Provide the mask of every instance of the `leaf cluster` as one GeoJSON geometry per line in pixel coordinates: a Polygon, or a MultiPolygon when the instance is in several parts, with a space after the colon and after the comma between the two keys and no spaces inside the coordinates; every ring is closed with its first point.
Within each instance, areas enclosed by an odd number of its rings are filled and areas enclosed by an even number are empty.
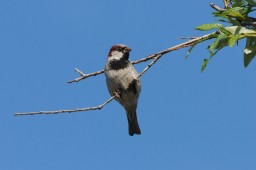
{"type": "MultiPolygon", "coordinates": [[[[225,8],[220,8],[218,7],[214,8],[218,11],[212,13],[214,17],[216,17],[219,22],[215,23],[207,24],[203,24],[195,28],[201,31],[218,30],[212,33],[210,38],[215,40],[207,47],[210,53],[210,57],[204,60],[200,71],[204,71],[211,58],[218,52],[223,48],[228,46],[232,47],[237,44],[240,39],[246,39],[246,45],[244,49],[244,66],[247,67],[256,55],[256,18],[250,17],[249,14],[255,10],[256,4],[255,0],[224,0],[224,4],[225,8]],[[228,23],[228,26],[223,26],[222,22],[228,23]]],[[[186,59],[190,53],[195,46],[205,40],[196,43],[192,45],[187,54],[186,59]]],[[[211,4],[212,7],[215,4],[211,4]]]]}

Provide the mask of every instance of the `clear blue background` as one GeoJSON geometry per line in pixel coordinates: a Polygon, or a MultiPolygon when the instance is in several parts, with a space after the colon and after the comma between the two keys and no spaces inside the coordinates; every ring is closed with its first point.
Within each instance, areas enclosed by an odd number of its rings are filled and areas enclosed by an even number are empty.
{"type": "MultiPolygon", "coordinates": [[[[141,136],[130,137],[128,133],[127,122],[124,110],[117,102],[112,102],[99,111],[82,112],[69,114],[27,116],[21,117],[13,117],[14,112],[68,109],[99,105],[110,97],[106,88],[104,74],[73,84],[66,84],[67,81],[79,76],[73,69],[76,67],[87,73],[103,69],[109,49],[113,45],[117,43],[123,43],[134,49],[131,53],[131,60],[135,60],[183,42],[179,37],[190,36],[199,36],[205,33],[194,30],[197,25],[216,21],[211,15],[212,10],[206,1],[197,0],[193,1],[173,1],[165,0],[131,1],[110,0],[106,1],[86,0],[1,0],[0,4],[0,72],[1,78],[0,88],[1,92],[0,99],[0,170],[68,170],[72,169],[77,170],[85,169],[96,170],[104,169],[115,170],[167,169],[184,170],[256,170],[256,117],[255,113],[256,89],[256,66],[254,60],[246,70],[243,66],[243,52],[244,42],[240,42],[238,47],[232,49],[226,48],[213,58],[204,73],[199,73],[203,58],[210,56],[206,49],[209,42],[195,48],[188,60],[184,60],[187,49],[176,51],[166,55],[153,66],[142,78],[143,87],[138,108],[138,117],[142,132],[141,136]]],[[[136,65],[136,70],[141,71],[147,63],[136,65]]],[[[223,1],[214,1],[221,6],[223,1]]]]}

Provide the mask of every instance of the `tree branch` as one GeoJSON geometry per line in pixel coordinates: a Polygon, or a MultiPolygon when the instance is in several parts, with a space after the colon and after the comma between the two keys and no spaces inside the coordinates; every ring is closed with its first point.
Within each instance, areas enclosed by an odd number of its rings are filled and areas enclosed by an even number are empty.
{"type": "Polygon", "coordinates": [[[222,8],[221,8],[215,4],[213,3],[209,3],[211,7],[217,11],[222,12],[226,10],[222,8]]]}
{"type": "MultiPolygon", "coordinates": [[[[247,22],[249,21],[245,22],[244,20],[244,22],[240,21],[240,24],[243,26],[251,26],[255,27],[256,25],[256,18],[252,17],[248,17],[250,16],[246,17],[251,21],[247,22]]],[[[209,3],[212,8],[219,12],[221,12],[225,11],[225,9],[220,7],[213,3],[209,3]]],[[[225,5],[226,9],[229,5],[231,3],[224,0],[225,5]]],[[[226,15],[231,18],[235,18],[237,17],[230,15],[226,15]]]]}
{"type": "MultiPolygon", "coordinates": [[[[188,41],[175,46],[171,47],[167,49],[154,54],[152,54],[144,58],[134,61],[131,62],[132,64],[136,64],[147,61],[153,59],[153,61],[148,64],[145,68],[138,76],[138,78],[145,74],[145,72],[149,70],[163,55],[172,51],[181,49],[192,45],[199,42],[210,39],[214,37],[213,35],[218,33],[216,32],[209,34],[199,37],[192,39],[188,41]]],[[[94,107],[80,108],[68,110],[62,110],[48,111],[30,112],[16,113],[13,115],[18,116],[30,115],[45,114],[50,114],[67,113],[85,111],[94,110],[98,110],[102,109],[105,105],[112,101],[114,98],[119,97],[119,92],[116,92],[114,96],[113,96],[102,104],[98,106],[94,107]]],[[[75,68],[75,70],[79,75],[80,73],[80,77],[77,78],[68,82],[69,83],[78,82],[89,77],[98,75],[104,73],[104,70],[102,70],[95,72],[87,74],[85,74],[81,71],[79,69],[75,68]]]]}
{"type": "Polygon", "coordinates": [[[157,60],[163,55],[158,54],[160,55],[156,55],[158,56],[154,57],[153,61],[149,64],[148,64],[147,68],[146,66],[145,69],[136,77],[138,78],[142,76],[149,68],[157,62],[157,60]]]}
{"type": "MultiPolygon", "coordinates": [[[[194,38],[190,40],[172,47],[166,49],[162,51],[158,52],[154,54],[152,54],[144,58],[138,59],[140,60],[133,61],[131,62],[133,65],[136,64],[143,62],[145,62],[149,60],[153,59],[157,56],[160,55],[159,58],[163,56],[163,55],[175,50],[178,50],[192,45],[203,40],[205,40],[213,38],[212,35],[216,33],[216,32],[209,34],[199,37],[192,37],[194,38]]],[[[77,69],[75,69],[80,75],[81,76],[73,80],[67,82],[67,83],[71,83],[78,82],[84,79],[88,78],[92,76],[96,76],[100,74],[104,73],[104,70],[99,70],[101,71],[94,72],[87,74],[86,74],[81,71],[77,69]]]]}
{"type": "Polygon", "coordinates": [[[194,39],[199,37],[182,37],[179,39],[194,39]]]}
{"type": "Polygon", "coordinates": [[[114,98],[118,97],[118,93],[115,94],[115,95],[110,98],[102,104],[98,106],[94,107],[80,108],[69,110],[63,110],[47,111],[32,112],[16,113],[15,112],[14,116],[21,116],[30,115],[45,114],[51,114],[66,113],[76,112],[85,111],[94,110],[98,110],[102,109],[105,105],[112,101],[114,98]]]}
{"type": "Polygon", "coordinates": [[[73,80],[67,82],[67,83],[71,83],[78,82],[82,80],[92,76],[96,76],[100,74],[104,73],[104,70],[102,70],[95,72],[87,74],[85,74],[81,71],[79,69],[75,68],[75,71],[79,73],[80,75],[81,76],[73,80]]]}

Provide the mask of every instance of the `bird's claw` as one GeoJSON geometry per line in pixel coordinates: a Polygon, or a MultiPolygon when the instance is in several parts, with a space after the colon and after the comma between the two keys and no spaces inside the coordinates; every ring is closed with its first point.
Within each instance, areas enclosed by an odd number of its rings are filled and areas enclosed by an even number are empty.
{"type": "Polygon", "coordinates": [[[117,98],[120,98],[120,94],[121,94],[120,90],[118,90],[115,92],[114,93],[117,98]]]}

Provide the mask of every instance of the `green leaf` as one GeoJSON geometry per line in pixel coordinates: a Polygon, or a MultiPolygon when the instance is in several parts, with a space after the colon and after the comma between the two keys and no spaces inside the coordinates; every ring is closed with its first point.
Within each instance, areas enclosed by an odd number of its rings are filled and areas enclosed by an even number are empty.
{"type": "Polygon", "coordinates": [[[240,35],[239,34],[235,34],[237,35],[233,35],[229,40],[228,43],[230,47],[233,47],[237,42],[240,37],[240,35]]]}
{"type": "Polygon", "coordinates": [[[248,37],[246,41],[246,46],[244,50],[244,66],[247,67],[253,59],[255,57],[256,53],[256,37],[248,37]]]}
{"type": "Polygon", "coordinates": [[[246,0],[250,5],[255,6],[256,6],[256,2],[252,0],[246,0]]]}
{"type": "Polygon", "coordinates": [[[187,52],[185,59],[187,59],[193,49],[197,44],[198,43],[196,43],[192,45],[187,52]]]}
{"type": "Polygon", "coordinates": [[[203,24],[199,26],[196,27],[197,30],[206,31],[214,29],[220,29],[218,28],[223,26],[222,25],[218,23],[215,23],[211,24],[203,24]]]}
{"type": "Polygon", "coordinates": [[[241,13],[244,8],[245,7],[243,7],[235,7],[227,10],[229,16],[230,16],[244,20],[245,18],[240,12],[241,10],[241,13]]]}
{"type": "Polygon", "coordinates": [[[218,44],[216,48],[218,50],[216,52],[220,51],[221,49],[228,45],[228,42],[229,38],[227,37],[222,37],[224,38],[220,39],[218,44]]]}
{"type": "Polygon", "coordinates": [[[219,30],[222,31],[220,32],[228,36],[232,33],[230,32],[225,28],[221,26],[220,28],[219,26],[219,30]]]}
{"type": "Polygon", "coordinates": [[[187,59],[193,49],[196,45],[201,43],[212,38],[216,38],[218,34],[214,33],[211,34],[204,38],[197,41],[192,45],[191,46],[187,52],[185,59],[187,59]]]}
{"type": "Polygon", "coordinates": [[[241,7],[242,3],[240,6],[229,8],[231,9],[227,9],[229,10],[227,11],[238,12],[244,9],[244,7],[241,7]]]}
{"type": "Polygon", "coordinates": [[[212,24],[203,24],[195,28],[198,30],[205,31],[206,31],[214,29],[216,29],[220,30],[223,34],[230,35],[231,33],[224,27],[222,25],[218,23],[214,23],[212,24]]]}
{"type": "Polygon", "coordinates": [[[209,59],[204,59],[203,62],[201,69],[201,71],[202,73],[205,69],[209,61],[209,59]]]}
{"type": "Polygon", "coordinates": [[[212,57],[215,53],[214,52],[215,49],[217,49],[217,52],[222,45],[223,47],[223,44],[224,42],[226,46],[227,40],[227,36],[224,34],[220,34],[211,45],[210,44],[209,51],[210,51],[212,55],[211,55],[212,57]]]}
{"type": "Polygon", "coordinates": [[[240,26],[241,24],[241,23],[234,19],[230,18],[228,18],[229,22],[233,25],[236,26],[240,26]]]}
{"type": "Polygon", "coordinates": [[[243,4],[244,6],[244,2],[240,1],[241,2],[237,2],[232,5],[232,8],[237,7],[241,7],[243,4]]]}

